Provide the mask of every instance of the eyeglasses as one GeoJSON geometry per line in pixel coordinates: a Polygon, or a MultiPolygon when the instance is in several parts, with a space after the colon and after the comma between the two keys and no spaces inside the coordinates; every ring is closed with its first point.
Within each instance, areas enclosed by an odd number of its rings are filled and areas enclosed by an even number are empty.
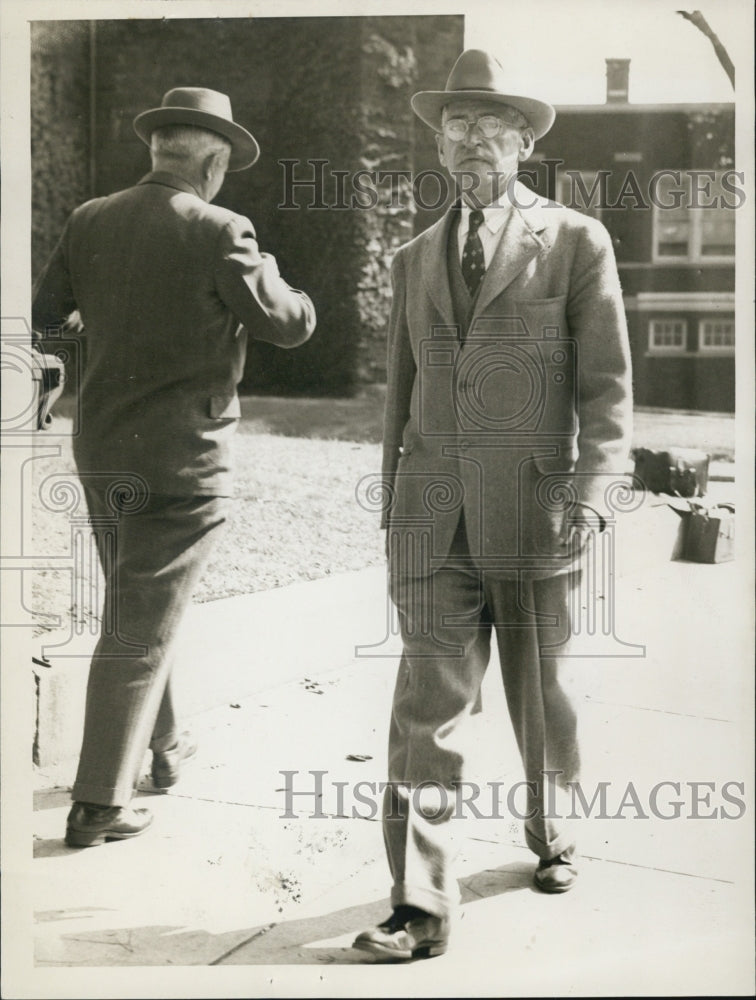
{"type": "Polygon", "coordinates": [[[476,127],[486,139],[491,139],[497,136],[506,128],[519,128],[513,122],[509,122],[494,115],[485,115],[473,121],[458,117],[447,119],[442,126],[444,136],[453,141],[460,141],[466,136],[471,128],[476,127]]]}

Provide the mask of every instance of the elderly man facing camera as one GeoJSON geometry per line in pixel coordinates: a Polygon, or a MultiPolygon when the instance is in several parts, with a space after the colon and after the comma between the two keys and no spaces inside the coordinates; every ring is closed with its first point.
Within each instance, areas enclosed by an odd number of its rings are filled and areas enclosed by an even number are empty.
{"type": "Polygon", "coordinates": [[[467,739],[495,633],[509,713],[525,774],[525,802],[517,804],[529,849],[536,855],[535,886],[547,894],[569,891],[577,877],[575,837],[549,806],[560,786],[578,779],[579,757],[575,692],[567,681],[573,608],[580,605],[581,553],[591,534],[602,529],[605,489],[627,458],[631,415],[629,353],[621,292],[609,235],[599,222],[536,196],[516,180],[518,168],[554,122],[554,108],[539,100],[510,94],[502,67],[484,51],[468,50],[458,58],[444,91],[418,93],[411,102],[415,113],[436,132],[439,160],[456,181],[459,198],[440,221],[398,251],[392,266],[393,305],[390,319],[383,464],[390,591],[398,612],[403,644],[389,732],[389,780],[384,799],[383,832],[393,883],[389,919],[357,937],[354,947],[391,960],[434,956],[446,951],[459,892],[452,872],[454,823],[461,803],[470,798],[467,739]]]}
{"type": "Polygon", "coordinates": [[[232,490],[231,441],[241,413],[236,389],[244,370],[247,335],[290,349],[307,340],[316,325],[313,304],[305,294],[290,287],[280,275],[274,258],[260,249],[250,220],[210,203],[220,190],[227,171],[245,170],[257,160],[260,148],[251,133],[233,121],[229,98],[205,88],[177,88],[165,94],[162,105],[137,115],[133,127],[151,151],[152,171],[133,187],[83,204],[70,216],[58,245],[34,289],[33,324],[40,334],[79,310],[87,343],[87,359],[80,389],[80,430],[73,447],[106,583],[102,629],[90,666],[82,747],[65,837],[68,845],[82,847],[141,835],[152,823],[151,811],[131,805],[144,754],[152,749],[151,779],[158,789],[177,782],[181,765],[197,749],[190,735],[179,731],[169,679],[177,630],[224,519],[232,490]]]}

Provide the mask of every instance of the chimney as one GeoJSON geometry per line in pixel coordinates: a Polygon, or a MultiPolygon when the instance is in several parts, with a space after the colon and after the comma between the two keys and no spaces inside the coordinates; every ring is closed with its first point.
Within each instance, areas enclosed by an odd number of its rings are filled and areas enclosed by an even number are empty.
{"type": "Polygon", "coordinates": [[[629,73],[630,59],[614,59],[606,58],[606,70],[607,86],[606,99],[607,103],[628,103],[629,79],[629,73]]]}

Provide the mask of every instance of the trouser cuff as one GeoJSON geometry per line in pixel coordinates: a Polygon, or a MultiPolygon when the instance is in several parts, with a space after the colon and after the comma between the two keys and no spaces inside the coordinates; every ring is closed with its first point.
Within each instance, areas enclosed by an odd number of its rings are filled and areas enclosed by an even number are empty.
{"type": "Polygon", "coordinates": [[[74,783],[71,794],[73,801],[78,802],[85,802],[102,806],[119,807],[128,807],[133,797],[134,791],[133,787],[123,788],[114,788],[83,783],[74,783]]]}
{"type": "Polygon", "coordinates": [[[150,740],[149,749],[153,752],[164,752],[175,748],[178,743],[178,735],[175,730],[167,736],[154,737],[150,740]]]}
{"type": "Polygon", "coordinates": [[[393,885],[391,896],[391,902],[392,908],[402,905],[414,906],[425,911],[434,917],[443,918],[448,918],[455,908],[448,896],[435,890],[404,884],[393,885]]]}
{"type": "Polygon", "coordinates": [[[566,832],[560,834],[554,839],[548,842],[537,837],[525,828],[525,838],[527,845],[532,852],[537,855],[540,860],[548,861],[569,849],[574,849],[575,845],[575,841],[574,836],[566,832]]]}

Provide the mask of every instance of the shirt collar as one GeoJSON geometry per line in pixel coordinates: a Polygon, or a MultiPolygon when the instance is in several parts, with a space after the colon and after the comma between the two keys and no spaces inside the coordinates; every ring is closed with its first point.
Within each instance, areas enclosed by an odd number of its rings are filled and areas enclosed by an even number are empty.
{"type": "MultiPolygon", "coordinates": [[[[512,208],[512,204],[505,190],[496,202],[483,208],[484,224],[489,231],[495,235],[503,226],[512,208]]],[[[460,230],[465,233],[469,228],[469,219],[472,209],[463,201],[461,207],[460,230]]]]}
{"type": "Polygon", "coordinates": [[[138,182],[139,184],[154,183],[178,189],[187,193],[191,193],[201,197],[195,187],[189,182],[179,176],[166,171],[152,171],[146,175],[138,182]]]}

